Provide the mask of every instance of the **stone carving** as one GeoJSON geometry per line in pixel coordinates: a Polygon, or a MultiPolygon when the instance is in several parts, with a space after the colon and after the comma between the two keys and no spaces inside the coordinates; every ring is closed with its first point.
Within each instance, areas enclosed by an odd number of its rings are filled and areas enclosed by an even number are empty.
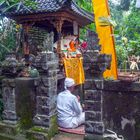
{"type": "Polygon", "coordinates": [[[34,116],[33,121],[35,125],[49,127],[51,123],[50,120],[52,116],[56,114],[56,104],[57,86],[57,70],[58,62],[56,58],[53,53],[48,53],[44,54],[39,55],[41,56],[40,59],[39,58],[37,62],[36,60],[37,66],[40,72],[40,80],[38,84],[37,82],[37,88],[36,86],[37,91],[36,104],[36,115],[34,116]]]}
{"type": "Polygon", "coordinates": [[[94,122],[86,121],[85,126],[86,133],[87,132],[93,134],[93,133],[96,134],[103,134],[104,132],[104,127],[102,126],[104,126],[103,122],[94,122]]]}
{"type": "Polygon", "coordinates": [[[86,63],[85,61],[87,68],[86,66],[86,71],[87,77],[91,77],[90,76],[94,77],[94,79],[99,79],[103,78],[103,73],[106,69],[110,69],[111,63],[111,55],[101,54],[99,54],[99,53],[95,55],[94,53],[93,56],[90,56],[87,51],[87,55],[86,53],[84,56],[86,60],[86,63]]]}
{"type": "Polygon", "coordinates": [[[53,47],[54,37],[54,33],[52,32],[50,33],[48,33],[45,38],[43,44],[46,51],[50,51],[53,52],[53,47]]]}
{"type": "Polygon", "coordinates": [[[49,121],[49,116],[45,115],[38,114],[36,115],[35,116],[33,119],[34,124],[40,126],[50,127],[49,126],[50,122],[49,121]]]}
{"type": "Polygon", "coordinates": [[[24,67],[25,66],[24,62],[21,62],[17,60],[15,54],[13,53],[9,53],[6,57],[6,58],[1,64],[1,71],[2,73],[0,74],[7,76],[7,77],[11,77],[15,78],[24,67]]]}
{"type": "Polygon", "coordinates": [[[52,79],[50,78],[46,78],[43,82],[43,80],[42,79],[39,86],[36,88],[38,88],[37,92],[38,91],[36,99],[37,100],[36,105],[37,111],[36,109],[36,114],[33,120],[35,121],[33,122],[37,125],[47,126],[48,127],[50,123],[49,120],[51,116],[56,114],[56,104],[57,84],[53,84],[56,83],[57,79],[56,78],[53,82],[51,81],[47,81],[52,79]],[[52,86],[51,84],[49,88],[48,85],[44,84],[44,82],[45,80],[48,83],[52,82],[52,86]]]}
{"type": "Polygon", "coordinates": [[[101,119],[101,115],[102,115],[100,111],[86,111],[86,116],[85,114],[86,120],[93,121],[100,121],[101,119]]]}
{"type": "Polygon", "coordinates": [[[87,39],[88,45],[88,51],[84,54],[83,58],[84,56],[84,66],[87,79],[88,77],[89,79],[92,75],[92,78],[96,79],[100,79],[103,78],[103,73],[106,69],[110,69],[111,63],[111,55],[101,54],[100,55],[101,46],[99,45],[99,41],[98,37],[96,33],[91,31],[90,32],[89,30],[87,35],[88,35],[87,39]]]}
{"type": "Polygon", "coordinates": [[[4,106],[3,116],[4,120],[15,121],[17,120],[16,107],[15,92],[15,83],[13,82],[16,82],[12,79],[4,79],[2,82],[2,89],[3,95],[2,93],[4,106]]]}
{"type": "Polygon", "coordinates": [[[96,33],[92,31],[88,30],[87,35],[88,49],[91,50],[96,50],[100,51],[101,50],[101,46],[99,44],[98,46],[99,40],[98,35],[96,33]]]}
{"type": "MultiPolygon", "coordinates": [[[[32,65],[36,68],[37,68],[37,70],[41,73],[45,73],[49,71],[47,70],[51,69],[56,71],[56,69],[58,66],[58,60],[57,60],[55,55],[53,54],[55,53],[49,52],[45,53],[40,53],[36,56],[35,61],[32,65]]],[[[50,74],[51,72],[49,70],[50,74]]],[[[52,74],[56,74],[54,73],[52,73],[52,74]]]]}

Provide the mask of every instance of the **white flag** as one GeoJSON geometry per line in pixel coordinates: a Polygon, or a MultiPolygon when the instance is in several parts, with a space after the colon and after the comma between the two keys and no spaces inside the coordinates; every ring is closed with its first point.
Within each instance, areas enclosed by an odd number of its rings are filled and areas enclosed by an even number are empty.
{"type": "Polygon", "coordinates": [[[140,0],[136,0],[136,8],[140,8],[140,0]]]}

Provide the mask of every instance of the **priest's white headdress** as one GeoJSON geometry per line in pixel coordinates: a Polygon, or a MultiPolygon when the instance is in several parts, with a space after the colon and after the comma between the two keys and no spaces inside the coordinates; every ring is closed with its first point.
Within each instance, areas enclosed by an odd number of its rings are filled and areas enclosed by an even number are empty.
{"type": "Polygon", "coordinates": [[[70,78],[65,78],[64,84],[64,88],[67,89],[67,88],[75,85],[75,83],[74,79],[70,78]]]}

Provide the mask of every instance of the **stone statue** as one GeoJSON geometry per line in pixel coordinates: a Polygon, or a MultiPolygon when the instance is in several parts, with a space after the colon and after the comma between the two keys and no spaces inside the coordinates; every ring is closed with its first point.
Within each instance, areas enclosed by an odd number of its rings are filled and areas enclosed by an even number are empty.
{"type": "Polygon", "coordinates": [[[48,33],[44,40],[43,44],[45,51],[49,51],[52,52],[53,50],[53,45],[54,37],[54,33],[52,32],[50,33],[48,33]]]}

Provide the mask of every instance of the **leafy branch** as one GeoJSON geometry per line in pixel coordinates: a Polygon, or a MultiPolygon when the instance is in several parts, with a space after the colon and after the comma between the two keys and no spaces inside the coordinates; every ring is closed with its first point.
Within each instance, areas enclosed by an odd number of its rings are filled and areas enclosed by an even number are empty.
{"type": "Polygon", "coordinates": [[[35,9],[37,7],[37,3],[33,0],[0,0],[0,4],[1,6],[4,5],[4,8],[2,10],[3,13],[8,12],[10,9],[15,8],[17,12],[18,11],[19,11],[21,7],[22,7],[28,11],[30,11],[30,8],[35,9]]]}

